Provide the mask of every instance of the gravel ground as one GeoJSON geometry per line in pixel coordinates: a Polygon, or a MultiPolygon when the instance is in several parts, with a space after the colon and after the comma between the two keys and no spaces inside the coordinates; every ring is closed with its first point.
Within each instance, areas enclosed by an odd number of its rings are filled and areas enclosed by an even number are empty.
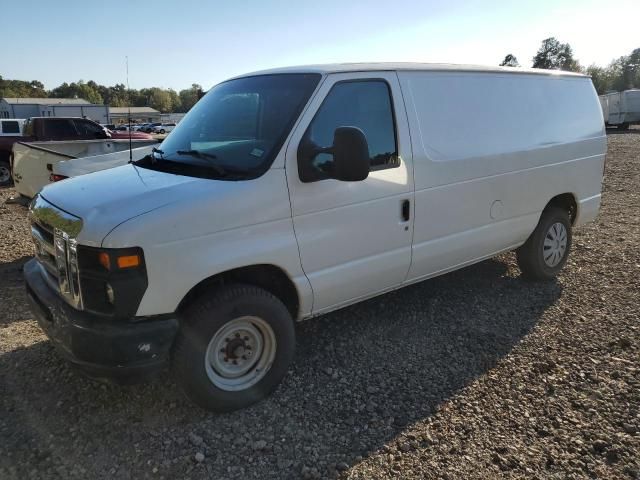
{"type": "Polygon", "coordinates": [[[639,317],[640,230],[640,128],[622,135],[610,131],[603,209],[598,221],[575,231],[573,255],[556,283],[529,283],[521,280],[512,253],[298,325],[297,357],[286,380],[270,398],[246,410],[223,415],[209,414],[189,404],[166,372],[151,383],[123,388],[99,384],[85,379],[66,366],[37,327],[26,306],[19,269],[32,252],[24,207],[3,204],[13,190],[0,192],[0,478],[355,478],[640,478],[640,336],[639,317]]]}

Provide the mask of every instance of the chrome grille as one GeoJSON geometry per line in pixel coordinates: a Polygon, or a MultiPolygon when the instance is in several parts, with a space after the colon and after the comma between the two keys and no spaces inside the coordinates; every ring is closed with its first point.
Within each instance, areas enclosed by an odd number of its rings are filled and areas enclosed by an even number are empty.
{"type": "Polygon", "coordinates": [[[35,250],[36,256],[46,270],[48,274],[52,276],[57,280],[58,276],[56,264],[54,242],[54,235],[53,230],[51,227],[33,220],[31,227],[31,231],[35,246],[35,250]]]}
{"type": "Polygon", "coordinates": [[[82,303],[79,272],[77,258],[77,243],[75,239],[82,227],[82,222],[79,218],[69,214],[46,201],[41,196],[37,195],[30,205],[31,233],[36,247],[36,256],[42,268],[44,277],[53,289],[58,290],[66,301],[77,308],[82,308],[82,303]]]}

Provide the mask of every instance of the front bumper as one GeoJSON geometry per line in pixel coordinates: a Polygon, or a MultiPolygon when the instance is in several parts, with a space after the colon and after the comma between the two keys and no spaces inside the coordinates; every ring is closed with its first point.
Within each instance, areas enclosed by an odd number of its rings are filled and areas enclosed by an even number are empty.
{"type": "Polygon", "coordinates": [[[40,326],[65,358],[91,377],[114,381],[118,383],[129,383],[137,381],[164,367],[168,360],[175,336],[178,330],[178,320],[174,315],[143,318],[136,317],[126,321],[109,319],[99,315],[75,309],[65,302],[44,280],[41,268],[37,260],[33,259],[24,265],[24,274],[30,307],[40,326]]]}

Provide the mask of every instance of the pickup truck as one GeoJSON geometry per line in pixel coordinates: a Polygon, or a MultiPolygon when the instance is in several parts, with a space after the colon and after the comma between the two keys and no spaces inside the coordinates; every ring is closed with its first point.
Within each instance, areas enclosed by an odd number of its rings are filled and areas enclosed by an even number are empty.
{"type": "Polygon", "coordinates": [[[11,167],[12,149],[15,142],[25,142],[61,140],[85,140],[110,138],[109,132],[96,122],[82,118],[42,117],[33,117],[25,121],[21,135],[9,136],[0,136],[0,186],[5,186],[11,184],[11,167]]]}

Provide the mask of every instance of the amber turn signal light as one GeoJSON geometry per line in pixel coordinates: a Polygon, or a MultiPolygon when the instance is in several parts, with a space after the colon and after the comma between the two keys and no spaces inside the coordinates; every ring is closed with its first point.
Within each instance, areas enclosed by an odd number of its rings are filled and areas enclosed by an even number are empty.
{"type": "Polygon", "coordinates": [[[110,270],[110,258],[108,253],[104,252],[100,252],[98,256],[99,263],[105,268],[105,269],[110,270]]]}
{"type": "MultiPolygon", "coordinates": [[[[137,267],[141,265],[141,260],[140,255],[123,255],[115,257],[115,266],[119,269],[123,269],[137,267]]],[[[105,252],[100,252],[98,256],[99,263],[106,269],[109,270],[111,269],[111,259],[109,253],[105,252]]]]}
{"type": "Polygon", "coordinates": [[[117,257],[117,266],[122,269],[127,268],[136,267],[140,265],[140,257],[137,255],[128,255],[122,256],[117,257]]]}

